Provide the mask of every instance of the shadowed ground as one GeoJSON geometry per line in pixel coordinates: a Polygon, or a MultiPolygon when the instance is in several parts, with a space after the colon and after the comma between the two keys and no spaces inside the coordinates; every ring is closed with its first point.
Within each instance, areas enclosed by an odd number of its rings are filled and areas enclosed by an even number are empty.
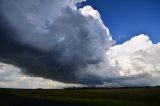
{"type": "Polygon", "coordinates": [[[33,90],[17,89],[0,89],[0,106],[160,106],[160,88],[120,88],[118,89],[79,89],[59,90],[49,90],[37,89],[33,90]]]}

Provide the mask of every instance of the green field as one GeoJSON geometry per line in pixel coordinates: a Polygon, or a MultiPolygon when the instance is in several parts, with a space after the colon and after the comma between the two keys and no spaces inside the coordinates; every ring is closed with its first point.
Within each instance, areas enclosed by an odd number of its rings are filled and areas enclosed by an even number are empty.
{"type": "Polygon", "coordinates": [[[78,89],[72,90],[74,89],[68,90],[51,90],[37,89],[33,90],[11,89],[0,89],[0,106],[49,106],[98,106],[160,106],[160,88],[120,88],[118,89],[78,89]]]}

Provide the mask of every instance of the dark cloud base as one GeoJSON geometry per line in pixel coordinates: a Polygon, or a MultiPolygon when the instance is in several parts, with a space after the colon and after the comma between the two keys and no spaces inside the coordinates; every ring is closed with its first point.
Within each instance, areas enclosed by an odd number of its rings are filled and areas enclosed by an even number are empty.
{"type": "MultiPolygon", "coordinates": [[[[42,5],[43,1],[29,1],[25,0],[21,2],[17,0],[13,2],[2,0],[0,6],[1,11],[0,16],[0,61],[5,63],[12,64],[20,68],[23,73],[30,76],[34,76],[41,77],[58,81],[68,83],[93,84],[98,84],[102,83],[102,80],[94,75],[84,74],[86,70],[84,69],[90,64],[98,64],[102,61],[105,51],[106,45],[110,47],[112,41],[108,38],[111,36],[106,34],[108,34],[102,23],[98,22],[99,20],[91,16],[86,16],[68,6],[62,8],[62,15],[56,17],[52,23],[49,22],[47,17],[43,24],[43,28],[38,32],[36,32],[37,36],[33,33],[36,28],[41,26],[41,17],[39,19],[39,15],[44,17],[42,12],[49,10],[45,10],[49,3],[45,1],[45,5],[42,5]],[[32,23],[24,21],[27,16],[24,16],[28,13],[33,15],[33,18],[37,19],[34,25],[32,23]],[[40,13],[34,12],[32,14],[32,8],[34,11],[39,10],[40,13]],[[42,33],[45,30],[49,30],[47,34],[42,33]],[[32,39],[30,42],[26,42],[25,39],[32,39]],[[60,39],[64,39],[63,42],[60,42],[60,39]],[[93,30],[96,29],[96,31],[98,27],[98,31],[96,32],[93,30]],[[39,22],[37,26],[37,24],[37,20],[39,22]],[[91,26],[94,24],[96,26],[91,26]]],[[[54,0],[58,3],[59,1],[54,0]]]]}
{"type": "Polygon", "coordinates": [[[56,51],[44,52],[29,46],[23,44],[17,41],[16,40],[17,34],[10,26],[2,15],[1,14],[0,26],[0,61],[3,62],[10,64],[12,64],[22,69],[23,73],[24,73],[31,76],[36,76],[50,79],[55,80],[62,82],[69,83],[77,83],[90,84],[99,83],[99,81],[95,80],[90,80],[88,79],[93,79],[88,76],[85,78],[78,78],[78,76],[76,74],[76,69],[77,71],[79,67],[85,67],[85,65],[84,64],[78,65],[80,64],[68,64],[66,65],[59,62],[57,60],[59,57],[61,53],[57,49],[56,51]]]}
{"type": "MultiPolygon", "coordinates": [[[[116,46],[110,47],[113,43],[108,29],[104,25],[102,21],[99,16],[98,12],[92,9],[92,7],[87,6],[81,10],[77,10],[73,9],[75,7],[65,6],[69,4],[67,4],[63,7],[60,0],[56,0],[54,3],[58,2],[57,5],[60,3],[59,12],[61,12],[61,15],[56,16],[56,10],[55,13],[55,17],[53,19],[52,11],[49,11],[47,7],[50,2],[46,1],[34,0],[24,0],[20,2],[19,0],[9,1],[11,0],[1,0],[0,3],[0,61],[5,63],[14,65],[19,68],[20,68],[23,73],[27,75],[36,77],[40,77],[57,81],[66,83],[70,83],[92,85],[120,86],[139,86],[156,85],[159,77],[154,77],[147,71],[141,74],[140,73],[133,75],[120,75],[120,68],[118,60],[117,62],[118,57],[125,54],[125,50],[129,47],[127,45],[123,51],[123,44],[121,48],[120,44],[118,50],[116,46]],[[106,55],[107,49],[110,54],[106,55]],[[122,51],[122,53],[117,52],[117,50],[122,51]],[[115,61],[115,65],[110,61],[115,61]],[[117,55],[114,56],[115,52],[117,55]],[[48,12],[45,14],[46,10],[48,12]],[[90,11],[86,13],[86,11],[90,11]]],[[[156,56],[154,55],[159,53],[159,46],[152,55],[148,55],[148,57],[153,57],[153,61],[155,56],[158,64],[159,62],[158,55],[156,56]]],[[[149,40],[147,37],[143,36],[137,38],[136,43],[140,42],[138,39],[147,39],[149,40]]],[[[120,59],[120,62],[124,63],[126,62],[120,59]]],[[[125,71],[126,66],[122,71],[126,72],[125,71]]],[[[143,70],[141,69],[133,69],[136,70],[143,70]]],[[[145,56],[144,59],[148,59],[145,56]]],[[[133,46],[135,43],[133,41],[133,46]]],[[[58,8],[56,5],[55,8],[58,8]]],[[[50,0],[53,2],[54,0],[50,0]]]]}

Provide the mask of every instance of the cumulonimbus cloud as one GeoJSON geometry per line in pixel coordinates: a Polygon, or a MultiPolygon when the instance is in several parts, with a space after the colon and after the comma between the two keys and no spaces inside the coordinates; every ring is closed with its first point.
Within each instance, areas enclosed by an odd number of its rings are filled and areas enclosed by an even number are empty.
{"type": "Polygon", "coordinates": [[[148,36],[144,35],[143,34],[135,37],[121,45],[117,45],[111,46],[114,42],[110,34],[109,30],[105,26],[98,11],[93,9],[91,6],[86,6],[80,9],[75,8],[76,3],[84,1],[85,0],[33,0],[16,0],[12,1],[8,0],[0,0],[0,5],[0,61],[19,67],[22,72],[28,75],[32,76],[45,78],[67,83],[96,84],[104,85],[109,86],[135,86],[160,85],[159,78],[160,74],[160,60],[159,56],[160,50],[160,45],[152,43],[148,36]]]}
{"type": "Polygon", "coordinates": [[[2,0],[0,6],[1,4],[1,17],[3,17],[1,21],[1,38],[1,47],[0,60],[3,62],[9,63],[21,68],[22,72],[29,75],[33,76],[37,76],[51,79],[63,82],[72,83],[90,83],[97,82],[96,79],[92,79],[93,75],[91,76],[88,74],[84,74],[86,70],[84,69],[90,64],[97,64],[102,63],[106,52],[113,43],[108,29],[104,25],[102,21],[98,12],[91,7],[87,6],[83,8],[78,10],[75,5],[78,1],[79,2],[83,0],[50,0],[46,1],[42,0],[22,0],[24,1],[16,0],[12,1],[6,0],[2,0]]]}

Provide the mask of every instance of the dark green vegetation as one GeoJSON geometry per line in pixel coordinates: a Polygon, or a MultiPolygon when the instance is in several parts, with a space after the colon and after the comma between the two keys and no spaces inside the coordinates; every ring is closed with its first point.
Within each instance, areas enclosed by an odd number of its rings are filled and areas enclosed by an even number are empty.
{"type": "Polygon", "coordinates": [[[42,89],[32,90],[4,89],[0,89],[0,106],[52,106],[101,106],[160,106],[160,88],[120,88],[118,89],[84,89],[56,90],[46,90],[42,89]]]}

